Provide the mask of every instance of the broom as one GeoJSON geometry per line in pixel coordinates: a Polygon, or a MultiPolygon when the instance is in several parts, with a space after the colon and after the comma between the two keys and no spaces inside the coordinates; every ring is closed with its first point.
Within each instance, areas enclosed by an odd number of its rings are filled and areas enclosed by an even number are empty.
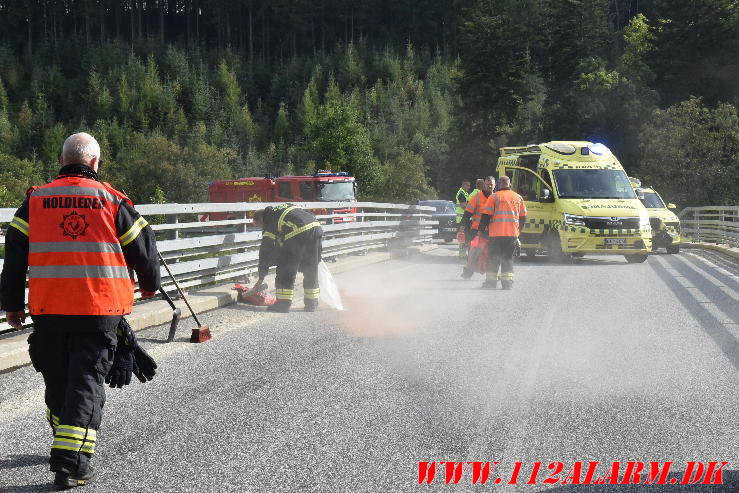
{"type": "Polygon", "coordinates": [[[158,252],[159,258],[173,282],[182,299],[184,300],[198,327],[192,330],[190,341],[192,343],[198,343],[207,341],[211,339],[210,331],[208,326],[202,326],[184,293],[181,289],[160,252],[158,252]]]}

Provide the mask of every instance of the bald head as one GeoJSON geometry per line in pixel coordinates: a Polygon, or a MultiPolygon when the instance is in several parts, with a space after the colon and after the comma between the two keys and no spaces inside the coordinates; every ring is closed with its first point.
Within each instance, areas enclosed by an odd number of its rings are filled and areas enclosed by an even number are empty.
{"type": "Polygon", "coordinates": [[[501,176],[498,181],[499,185],[499,189],[510,188],[511,184],[510,178],[507,176],[501,176]]]}
{"type": "Polygon", "coordinates": [[[82,164],[90,167],[97,171],[98,163],[100,156],[100,147],[97,141],[89,134],[81,132],[69,136],[64,142],[60,159],[62,166],[73,164],[82,164]]]}

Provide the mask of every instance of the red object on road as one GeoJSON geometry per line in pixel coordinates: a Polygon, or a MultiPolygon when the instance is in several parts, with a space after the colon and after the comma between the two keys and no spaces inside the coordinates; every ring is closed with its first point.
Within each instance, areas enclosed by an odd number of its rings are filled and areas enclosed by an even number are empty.
{"type": "Polygon", "coordinates": [[[477,235],[471,242],[468,257],[468,268],[472,269],[475,272],[483,274],[486,273],[488,257],[488,239],[477,235]]]}
{"type": "Polygon", "coordinates": [[[232,289],[237,290],[238,294],[237,298],[239,302],[241,302],[257,306],[268,306],[273,305],[276,301],[276,299],[263,291],[253,291],[249,288],[238,283],[236,283],[232,289]]]}

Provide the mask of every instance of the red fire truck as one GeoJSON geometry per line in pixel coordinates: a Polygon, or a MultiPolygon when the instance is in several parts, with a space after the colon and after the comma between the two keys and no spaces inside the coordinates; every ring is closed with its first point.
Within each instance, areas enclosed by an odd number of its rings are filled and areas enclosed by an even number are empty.
{"type": "MultiPolygon", "coordinates": [[[[355,194],[356,186],[355,178],[344,172],[336,173],[328,171],[320,171],[312,175],[304,176],[284,176],[276,178],[266,177],[251,177],[228,180],[214,181],[209,184],[209,201],[213,203],[262,202],[356,202],[355,194]]],[[[346,217],[339,217],[344,214],[353,214],[357,212],[355,206],[338,209],[310,209],[314,214],[321,215],[332,214],[337,216],[331,222],[336,223],[356,221],[354,216],[346,217]]],[[[235,218],[235,214],[225,213],[212,213],[202,220],[219,220],[235,218]]]]}

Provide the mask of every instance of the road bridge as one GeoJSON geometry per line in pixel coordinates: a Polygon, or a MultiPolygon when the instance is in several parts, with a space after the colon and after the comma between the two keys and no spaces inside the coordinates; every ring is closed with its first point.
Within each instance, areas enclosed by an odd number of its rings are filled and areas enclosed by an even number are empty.
{"type": "MultiPolygon", "coordinates": [[[[95,460],[100,472],[96,482],[85,487],[86,493],[119,491],[186,492],[326,492],[479,491],[739,492],[739,276],[736,260],[716,252],[692,249],[678,255],[652,254],[644,264],[627,264],[621,257],[593,256],[572,263],[550,264],[543,258],[519,259],[514,291],[480,290],[481,279],[462,280],[455,247],[440,246],[434,250],[361,267],[336,275],[347,310],[270,314],[262,308],[234,305],[199,315],[214,333],[211,342],[190,345],[185,334],[166,345],[167,324],[137,333],[160,365],[154,381],[109,391],[95,460]],[[577,461],[610,464],[615,461],[673,461],[667,483],[647,489],[565,485],[543,483],[552,473],[546,465],[562,461],[565,473],[577,461]],[[500,461],[485,486],[471,484],[471,471],[464,472],[458,484],[445,485],[442,464],[432,484],[418,485],[419,461],[500,461]],[[690,461],[729,461],[723,470],[724,486],[678,485],[690,461]],[[506,485],[520,461],[518,485],[506,485]],[[542,465],[533,485],[525,485],[539,461],[542,465]]],[[[0,491],[11,493],[48,491],[47,452],[52,437],[45,422],[42,379],[29,366],[0,376],[0,491]]]]}

